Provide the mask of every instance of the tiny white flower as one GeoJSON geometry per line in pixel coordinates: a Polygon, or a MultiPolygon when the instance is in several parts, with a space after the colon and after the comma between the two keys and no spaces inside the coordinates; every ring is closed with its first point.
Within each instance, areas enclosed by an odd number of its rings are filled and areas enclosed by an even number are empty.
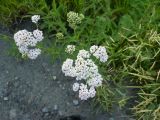
{"type": "Polygon", "coordinates": [[[77,56],[77,59],[79,57],[86,58],[90,58],[90,53],[88,51],[84,50],[80,50],[77,56]]]}
{"type": "Polygon", "coordinates": [[[75,45],[67,45],[66,49],[65,50],[66,53],[72,54],[75,50],[75,45]]]}
{"type": "Polygon", "coordinates": [[[31,17],[31,19],[33,23],[37,23],[40,19],[40,15],[35,15],[31,17]]]}
{"type": "Polygon", "coordinates": [[[90,96],[89,97],[89,92],[87,88],[87,85],[85,85],[82,83],[81,82],[79,93],[79,98],[82,100],[87,100],[90,96]]]}
{"type": "MultiPolygon", "coordinates": [[[[95,52],[93,52],[93,56],[94,56],[102,62],[106,62],[108,59],[108,55],[106,51],[106,48],[102,46],[100,46],[95,50],[97,51],[92,50],[95,52]]],[[[93,47],[91,48],[93,49],[93,47]]],[[[91,49],[90,51],[92,51],[91,49]]]]}
{"type": "Polygon", "coordinates": [[[33,34],[36,40],[38,41],[42,41],[44,37],[43,36],[43,32],[38,29],[37,29],[33,31],[33,34]]]}
{"type": "Polygon", "coordinates": [[[17,48],[19,49],[19,51],[22,55],[23,56],[27,54],[28,52],[28,48],[25,46],[21,46],[17,48]]]}
{"type": "Polygon", "coordinates": [[[96,93],[96,91],[94,87],[91,87],[89,90],[89,95],[91,98],[95,97],[96,93]]]}
{"type": "Polygon", "coordinates": [[[36,59],[38,56],[39,55],[41,54],[41,50],[37,48],[33,49],[30,49],[27,54],[30,59],[36,59]]]}
{"type": "Polygon", "coordinates": [[[94,45],[90,47],[90,52],[91,54],[95,53],[95,52],[98,48],[98,46],[94,45]]]}
{"type": "Polygon", "coordinates": [[[75,77],[75,70],[73,66],[73,60],[72,59],[68,59],[65,61],[64,62],[62,66],[62,71],[65,75],[66,76],[75,77]]]}

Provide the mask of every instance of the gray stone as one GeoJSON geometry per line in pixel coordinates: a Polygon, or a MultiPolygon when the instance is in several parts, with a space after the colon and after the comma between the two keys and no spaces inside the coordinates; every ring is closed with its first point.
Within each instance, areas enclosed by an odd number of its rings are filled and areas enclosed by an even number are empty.
{"type": "Polygon", "coordinates": [[[54,105],[54,106],[53,110],[56,111],[58,110],[58,105],[54,105]]]}
{"type": "Polygon", "coordinates": [[[47,79],[47,76],[45,76],[44,79],[47,79]]]}
{"type": "Polygon", "coordinates": [[[53,80],[56,80],[56,76],[53,76],[53,80]]]}
{"type": "Polygon", "coordinates": [[[77,100],[73,100],[73,102],[74,106],[75,106],[79,105],[79,101],[77,100]]]}
{"type": "Polygon", "coordinates": [[[8,101],[8,97],[4,97],[4,99],[3,97],[4,101],[8,101]]]}
{"type": "Polygon", "coordinates": [[[48,72],[50,72],[50,69],[48,68],[45,70],[48,72]]]}
{"type": "Polygon", "coordinates": [[[16,76],[14,79],[15,80],[16,80],[20,79],[16,76]]]}
{"type": "Polygon", "coordinates": [[[69,102],[66,103],[68,107],[70,104],[69,102]]]}
{"type": "Polygon", "coordinates": [[[59,87],[62,88],[62,85],[60,83],[59,87]]]}
{"type": "Polygon", "coordinates": [[[109,120],[114,120],[114,118],[109,118],[109,120]]]}
{"type": "Polygon", "coordinates": [[[48,108],[46,107],[45,106],[42,110],[43,113],[45,113],[49,112],[48,108]]]}
{"type": "Polygon", "coordinates": [[[62,87],[62,90],[65,90],[65,87],[62,87]]]}
{"type": "Polygon", "coordinates": [[[10,72],[7,70],[6,73],[7,74],[10,72]]]}
{"type": "Polygon", "coordinates": [[[57,81],[57,84],[60,84],[60,81],[57,81]]]}
{"type": "Polygon", "coordinates": [[[48,115],[49,117],[49,113],[45,113],[46,118],[48,115]]]}
{"type": "Polygon", "coordinates": [[[15,82],[14,85],[16,89],[20,84],[19,82],[15,82]]]}
{"type": "Polygon", "coordinates": [[[60,111],[58,112],[59,116],[63,116],[63,115],[62,111],[60,111]]]}

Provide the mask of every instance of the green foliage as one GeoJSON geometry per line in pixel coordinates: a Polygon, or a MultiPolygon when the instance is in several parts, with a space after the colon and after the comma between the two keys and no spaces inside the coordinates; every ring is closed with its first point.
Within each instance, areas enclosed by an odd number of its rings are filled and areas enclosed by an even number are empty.
{"type": "Polygon", "coordinates": [[[11,25],[12,23],[12,25],[17,23],[26,17],[30,14],[32,14],[36,12],[38,14],[43,14],[43,13],[48,11],[48,8],[45,2],[45,0],[0,0],[0,12],[1,10],[0,15],[0,22],[7,25],[11,25]]]}
{"type": "Polygon", "coordinates": [[[133,110],[134,110],[136,115],[138,116],[140,120],[151,120],[149,119],[155,120],[159,120],[160,118],[160,98],[159,100],[160,96],[160,83],[157,81],[152,84],[148,84],[143,86],[143,88],[139,91],[138,95],[139,95],[141,101],[137,103],[139,104],[134,107],[133,106],[133,110]]]}
{"type": "Polygon", "coordinates": [[[6,54],[14,57],[18,60],[22,59],[21,58],[21,54],[20,54],[16,45],[14,41],[13,42],[13,38],[9,37],[11,36],[5,35],[0,34],[0,39],[5,40],[3,41],[7,42],[10,47],[9,48],[7,52],[6,50],[6,54]]]}

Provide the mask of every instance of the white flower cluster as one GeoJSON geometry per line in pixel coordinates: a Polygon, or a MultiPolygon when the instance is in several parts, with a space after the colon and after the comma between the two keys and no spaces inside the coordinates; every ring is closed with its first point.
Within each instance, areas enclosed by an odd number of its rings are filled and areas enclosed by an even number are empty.
{"type": "Polygon", "coordinates": [[[77,56],[79,58],[90,58],[90,54],[89,51],[84,50],[80,50],[77,56]]]}
{"type": "Polygon", "coordinates": [[[84,19],[84,15],[83,14],[79,14],[75,12],[71,11],[68,13],[67,14],[67,21],[69,22],[69,26],[74,29],[76,28],[78,24],[80,24],[83,19],[84,19]]]}
{"type": "MultiPolygon", "coordinates": [[[[38,29],[37,29],[32,32],[30,32],[24,29],[25,30],[21,30],[14,34],[14,38],[15,42],[18,47],[19,51],[22,55],[23,56],[28,56],[28,58],[32,59],[36,59],[38,56],[39,55],[41,54],[41,50],[37,48],[32,48],[36,46],[38,42],[42,41],[44,37],[43,36],[43,32],[38,29]]],[[[32,17],[34,17],[33,15],[32,17]]]]}
{"type": "Polygon", "coordinates": [[[70,53],[68,54],[72,54],[75,50],[75,45],[67,45],[67,49],[66,47],[65,52],[70,53]]]}
{"type": "Polygon", "coordinates": [[[40,19],[40,15],[35,15],[31,17],[31,19],[33,23],[37,23],[40,19]]]}
{"type": "Polygon", "coordinates": [[[106,62],[108,59],[108,55],[106,51],[106,48],[102,46],[99,46],[99,47],[95,45],[93,45],[92,47],[91,45],[90,51],[93,55],[94,56],[102,62],[106,62]]]}
{"type": "Polygon", "coordinates": [[[38,56],[39,55],[41,54],[41,50],[37,48],[33,49],[31,49],[27,52],[29,53],[27,54],[30,59],[36,59],[38,56]]]}
{"type": "MultiPolygon", "coordinates": [[[[91,54],[94,54],[97,50],[99,51],[100,54],[102,55],[107,52],[104,52],[103,50],[101,50],[103,47],[101,48],[101,46],[99,47],[97,46],[97,48],[95,49],[95,46],[93,46],[90,48],[90,52],[85,50],[80,50],[79,53],[78,52],[77,59],[75,61],[71,59],[66,59],[66,61],[63,63],[63,65],[62,65],[62,71],[65,74],[65,76],[75,77],[76,78],[77,82],[73,84],[73,91],[77,92],[76,91],[79,91],[79,97],[81,100],[87,100],[87,99],[92,98],[96,95],[96,87],[98,87],[102,85],[102,81],[103,81],[103,79],[100,73],[98,72],[98,66],[93,62],[92,59],[90,58],[91,54]],[[85,82],[86,84],[80,83],[80,81],[85,80],[85,82]],[[100,48],[100,50],[98,50],[100,48]],[[102,51],[102,53],[100,53],[102,51]]],[[[99,58],[101,60],[100,56],[101,57],[99,54],[100,57],[99,58]]]]}

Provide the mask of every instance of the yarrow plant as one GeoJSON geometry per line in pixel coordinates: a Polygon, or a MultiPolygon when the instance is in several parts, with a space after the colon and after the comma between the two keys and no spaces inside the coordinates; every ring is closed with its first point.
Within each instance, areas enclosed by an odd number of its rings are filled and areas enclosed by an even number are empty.
{"type": "MultiPolygon", "coordinates": [[[[14,34],[14,39],[17,46],[19,50],[19,51],[22,55],[22,57],[26,56],[31,59],[36,59],[38,56],[39,55],[41,54],[41,50],[39,48],[35,48],[38,42],[42,41],[44,37],[43,36],[43,32],[37,28],[37,29],[32,32],[27,31],[26,29],[18,31],[18,32],[14,34]]],[[[32,22],[37,24],[38,20],[39,22],[40,17],[39,15],[36,15],[32,16],[32,22]]]]}
{"type": "Polygon", "coordinates": [[[99,47],[95,45],[93,45],[92,47],[91,45],[90,52],[91,54],[92,52],[93,56],[94,56],[102,62],[106,62],[108,60],[108,56],[106,50],[106,48],[102,46],[99,46],[99,47]]]}
{"type": "Polygon", "coordinates": [[[83,14],[79,14],[75,12],[71,11],[68,13],[67,14],[67,21],[69,22],[69,26],[74,29],[76,29],[77,25],[79,25],[84,18],[84,15],[83,14]]]}
{"type": "Polygon", "coordinates": [[[98,66],[95,64],[91,58],[91,55],[95,56],[99,56],[96,58],[100,59],[101,62],[106,62],[108,58],[108,56],[105,47],[100,46],[96,46],[96,48],[93,53],[92,50],[95,46],[92,46],[90,49],[90,51],[83,50],[79,50],[79,52],[75,61],[72,59],[67,58],[64,62],[62,66],[62,71],[65,75],[66,76],[74,77],[76,78],[76,82],[73,85],[73,91],[76,92],[78,91],[79,93],[79,95],[78,95],[81,100],[86,100],[90,98],[93,98],[96,94],[96,88],[102,85],[102,83],[103,79],[101,74],[100,74],[98,70],[98,66]],[[93,54],[97,51],[96,55],[93,54]]]}
{"type": "Polygon", "coordinates": [[[32,22],[37,24],[40,19],[40,15],[35,15],[31,17],[32,22]]]}
{"type": "Polygon", "coordinates": [[[75,45],[67,45],[66,49],[65,50],[66,53],[72,54],[75,50],[75,45]]]}

